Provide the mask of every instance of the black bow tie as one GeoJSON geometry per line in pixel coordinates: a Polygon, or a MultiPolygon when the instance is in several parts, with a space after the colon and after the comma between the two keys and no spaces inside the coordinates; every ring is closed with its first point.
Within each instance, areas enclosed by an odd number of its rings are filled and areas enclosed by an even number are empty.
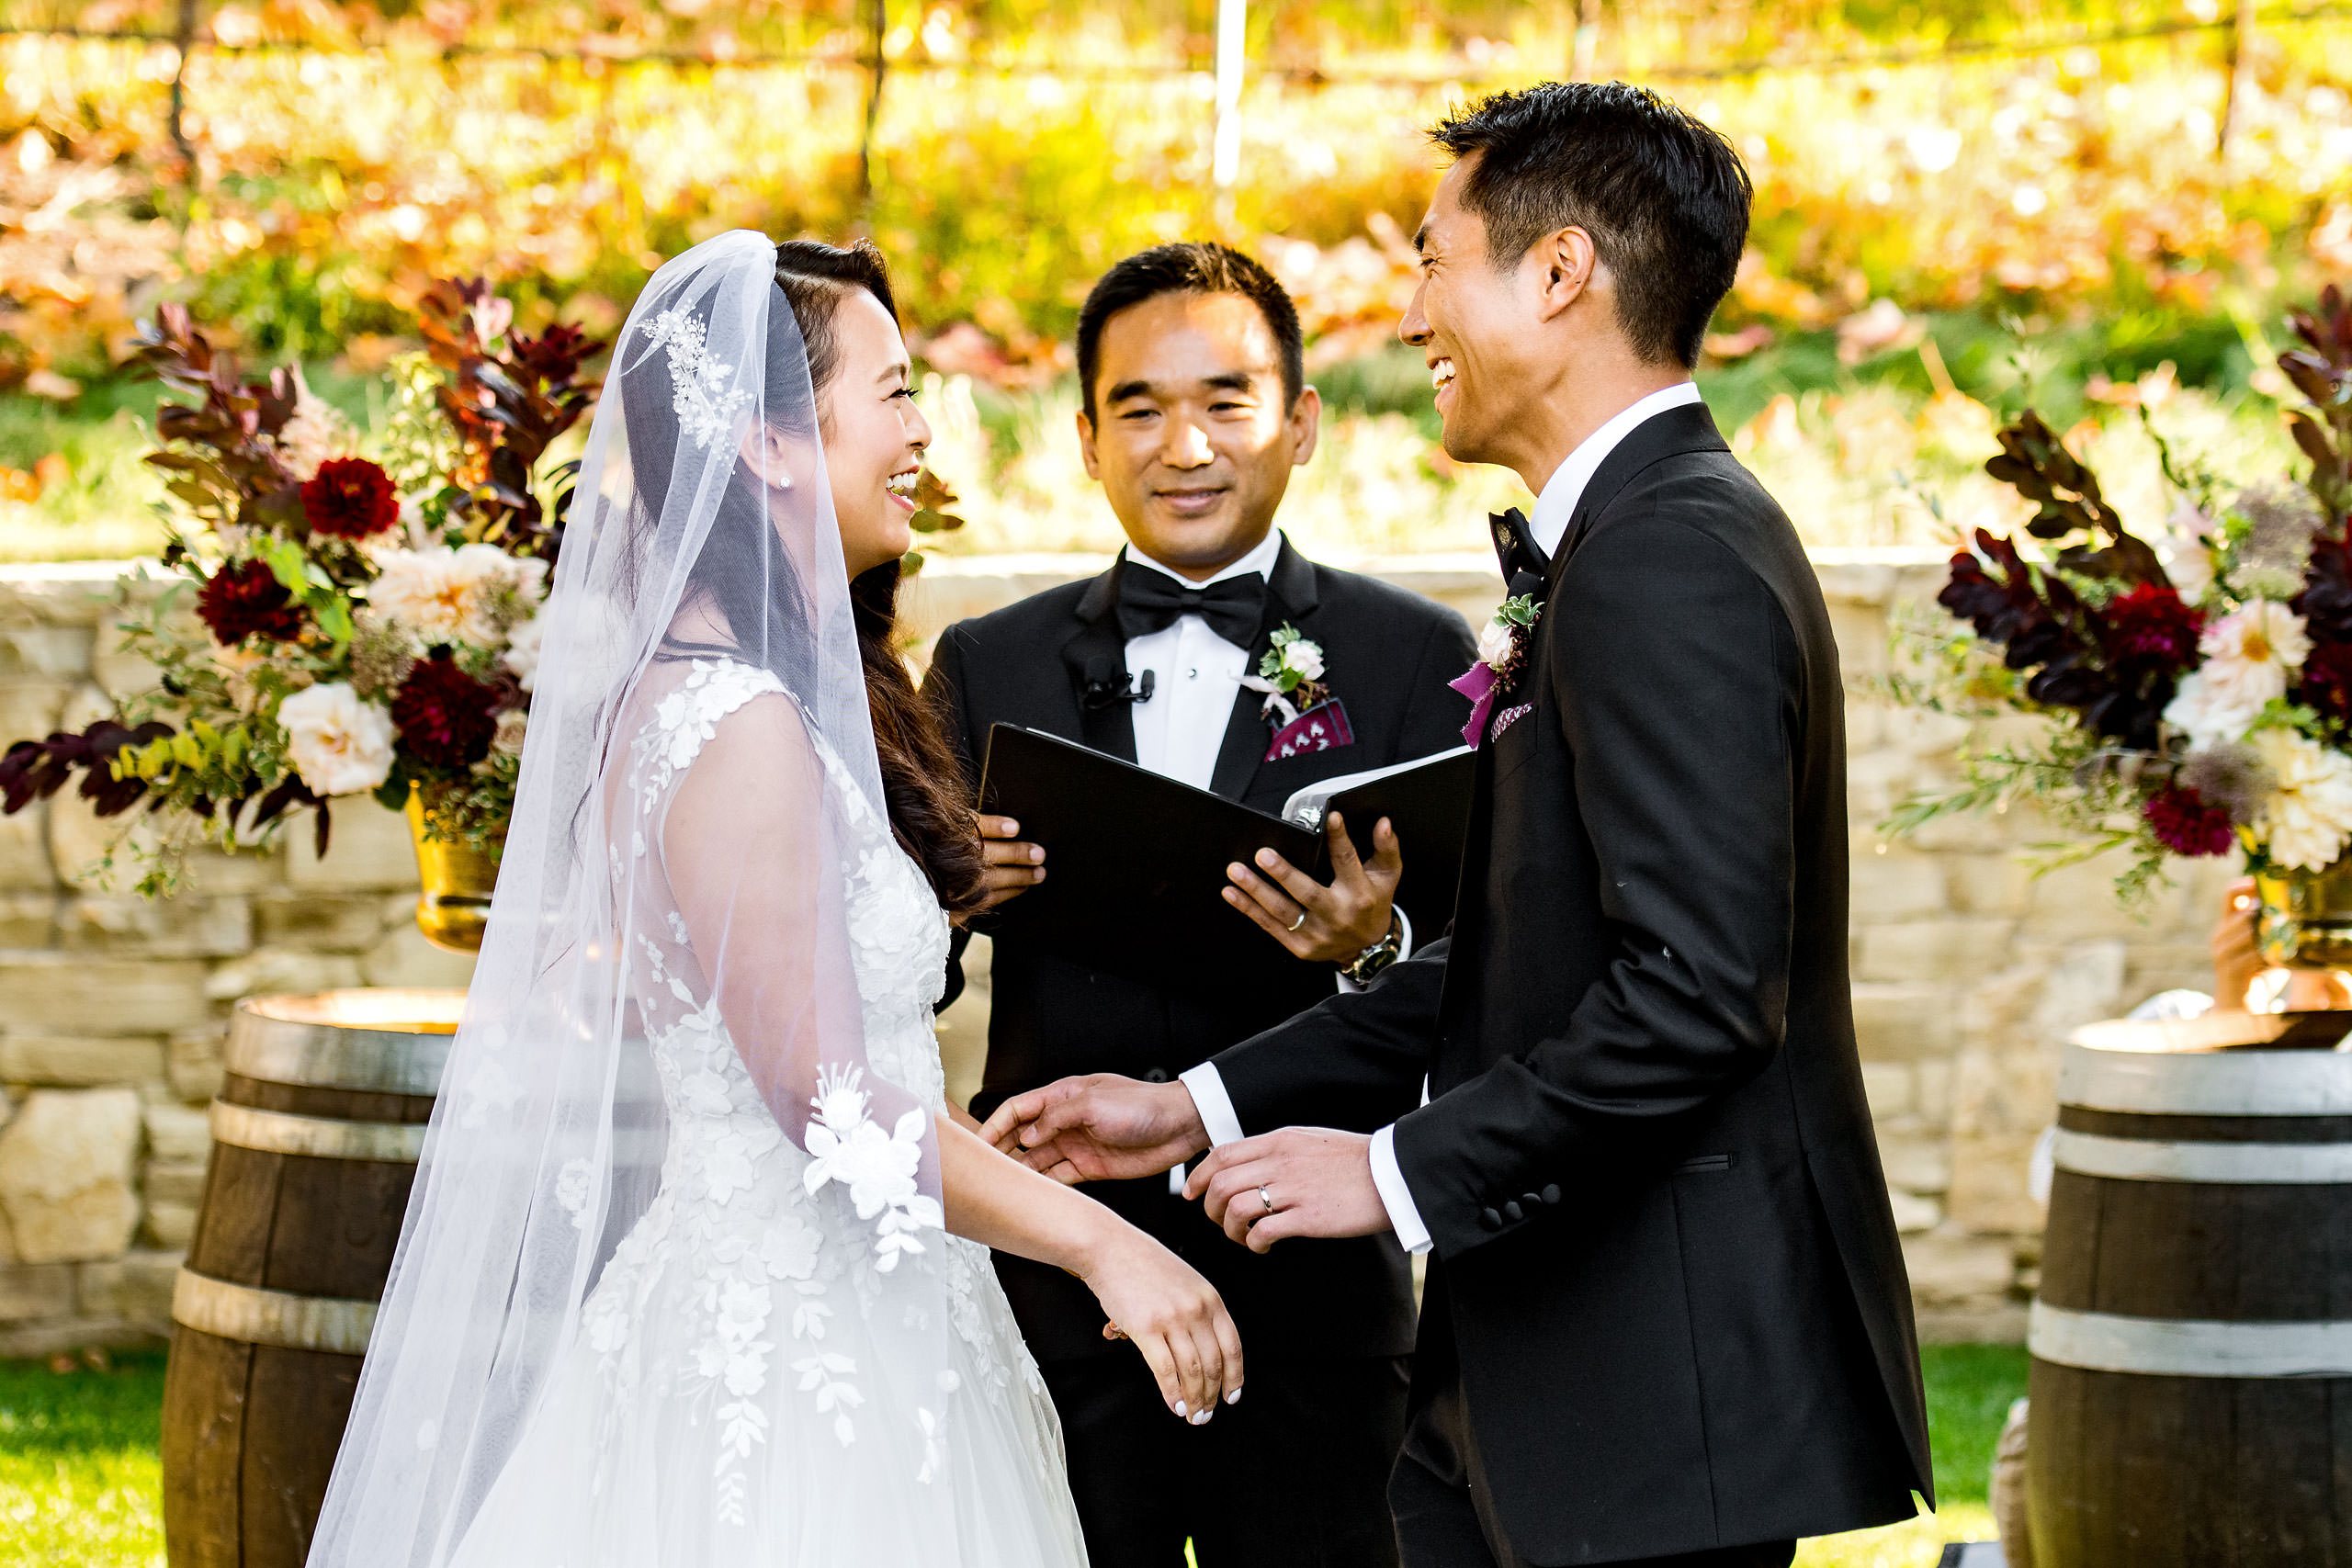
{"type": "Polygon", "coordinates": [[[1508,581],[1522,571],[1541,578],[1548,576],[1549,558],[1533,539],[1531,524],[1524,514],[1515,508],[1499,514],[1490,514],[1489,525],[1502,574],[1508,581]]]}
{"type": "Polygon", "coordinates": [[[1198,615],[1217,637],[1247,651],[1255,640],[1261,622],[1267,588],[1262,575],[1253,572],[1220,581],[1201,588],[1191,588],[1159,570],[1130,562],[1121,572],[1117,615],[1123,636],[1128,640],[1162,630],[1184,615],[1198,615]]]}

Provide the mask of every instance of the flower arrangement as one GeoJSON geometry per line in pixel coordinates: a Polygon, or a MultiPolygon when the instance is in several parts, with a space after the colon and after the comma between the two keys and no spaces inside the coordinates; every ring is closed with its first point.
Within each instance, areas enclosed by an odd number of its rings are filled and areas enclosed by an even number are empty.
{"type": "Polygon", "coordinates": [[[162,593],[124,596],[123,647],[153,665],[158,684],[83,731],[15,742],[0,761],[0,809],[13,812],[81,777],[79,792],[104,817],[144,804],[166,827],[141,891],[168,887],[178,849],[207,839],[231,850],[264,841],[300,809],[312,810],[318,850],[328,848],[333,799],[367,793],[396,810],[417,799],[427,838],[455,840],[494,861],[511,809],[545,596],[576,462],[548,462],[549,448],[590,407],[596,387],[581,370],[604,345],[563,324],[534,337],[514,332],[512,306],[480,279],[434,284],[421,304],[425,350],[394,362],[391,416],[372,457],[344,418],[286,367],[248,381],[178,306],[164,306],[135,340],[141,363],[180,398],[158,408],[153,465],[165,472],[175,502],[162,593]]]}
{"type": "Polygon", "coordinates": [[[1982,530],[1955,557],[1938,603],[1969,630],[1912,629],[1932,673],[1896,681],[1898,695],[1973,718],[2021,712],[2060,718],[2036,739],[1968,753],[1959,790],[1910,802],[1889,823],[1905,832],[1944,814],[2030,796],[2077,838],[2050,857],[2057,864],[2121,846],[2134,856],[2120,890],[2137,895],[2160,875],[2166,857],[2242,853],[2258,878],[2309,878],[2335,865],[2352,843],[2352,304],[2331,286],[2313,310],[2290,313],[2299,345],[2279,356],[2279,369],[2310,403],[2287,414],[2296,445],[2312,468],[2301,482],[2236,485],[2183,463],[2156,437],[2176,504],[2154,542],[2130,533],[2092,475],[2031,411],[2004,429],[1986,470],[2038,506],[2023,543],[1982,530]]]}

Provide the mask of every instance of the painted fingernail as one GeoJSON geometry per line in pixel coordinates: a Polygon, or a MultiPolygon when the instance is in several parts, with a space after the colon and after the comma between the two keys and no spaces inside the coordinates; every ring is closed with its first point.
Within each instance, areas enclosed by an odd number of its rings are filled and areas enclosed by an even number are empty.
{"type": "Polygon", "coordinates": [[[1198,1426],[1204,1425],[1211,1419],[1212,1411],[1204,1409],[1195,1413],[1187,1418],[1192,1425],[1198,1426]]]}
{"type": "Polygon", "coordinates": [[[1188,1405],[1185,1401],[1180,1399],[1175,1404],[1173,1407],[1176,1413],[1182,1417],[1189,1418],[1188,1405]]]}
{"type": "Polygon", "coordinates": [[[1242,1391],[1237,1387],[1227,1392],[1225,1396],[1225,1402],[1227,1405],[1238,1404],[1241,1396],[1242,1391]]]}

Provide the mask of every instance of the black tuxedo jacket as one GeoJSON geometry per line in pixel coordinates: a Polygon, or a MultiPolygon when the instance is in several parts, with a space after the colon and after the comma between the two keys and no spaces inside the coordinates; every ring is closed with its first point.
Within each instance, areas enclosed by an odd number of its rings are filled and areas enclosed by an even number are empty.
{"type": "MultiPolygon", "coordinates": [[[[1313,563],[1284,542],[1270,574],[1266,612],[1250,649],[1252,666],[1285,621],[1324,648],[1329,686],[1349,713],[1353,745],[1265,762],[1272,732],[1256,692],[1238,693],[1210,783],[1215,793],[1272,813],[1296,789],[1322,779],[1458,747],[1469,705],[1446,684],[1468,668],[1475,648],[1462,616],[1438,604],[1374,579],[1313,563]]],[[[1070,1075],[1106,1071],[1163,1082],[1229,1045],[1311,1006],[1336,989],[1330,964],[1295,963],[1280,983],[1239,987],[1210,972],[1182,989],[1167,989],[1060,959],[1008,932],[995,940],[989,1046],[983,1089],[970,1109],[983,1118],[1007,1097],[1070,1075]]],[[[1129,705],[1084,705],[1087,680],[1125,674],[1124,640],[1115,612],[1124,557],[1104,573],[946,628],[925,682],[975,782],[992,723],[1037,728],[1132,761],[1136,755],[1129,705]]],[[[1220,1290],[1252,1352],[1320,1356],[1405,1355],[1413,1348],[1414,1314],[1408,1261],[1392,1237],[1310,1242],[1263,1258],[1238,1247],[1156,1179],[1082,1188],[1180,1252],[1220,1290]]],[[[998,1267],[1033,1352],[1047,1360],[1106,1353],[1101,1308],[1084,1284],[1045,1266],[1000,1256],[998,1267]]],[[[1416,874],[1408,842],[1404,876],[1416,874]]]]}
{"type": "Polygon", "coordinates": [[[1316,1122],[1372,1130],[1394,1120],[1396,1160],[1434,1241],[1415,1374],[1418,1398],[1458,1374],[1500,1517],[1519,1551],[1538,1563],[1600,1563],[1827,1533],[1908,1517],[1932,1479],[1908,1288],[1861,1085],[1850,1014],[1843,702],[1838,655],[1819,587],[1789,520],[1727,450],[1704,408],[1687,406],[1637,426],[1593,476],[1545,580],[1515,582],[1545,601],[1524,671],[1496,705],[1510,719],[1485,746],[1452,939],[1391,969],[1363,995],[1337,998],[1215,1059],[1247,1131],[1316,1122]]]}

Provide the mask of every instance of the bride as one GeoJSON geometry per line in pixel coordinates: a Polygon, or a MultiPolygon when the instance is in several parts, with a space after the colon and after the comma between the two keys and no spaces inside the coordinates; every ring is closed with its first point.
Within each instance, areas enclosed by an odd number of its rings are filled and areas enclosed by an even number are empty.
{"type": "Polygon", "coordinates": [[[622,329],[556,570],[521,779],[491,923],[311,1559],[312,1565],[1048,1568],[1084,1563],[1055,1416],[986,1258],[994,1247],[1079,1274],[1149,1363],[1174,1416],[1202,1422],[1242,1386],[1238,1337],[1216,1292],[1190,1268],[1107,1209],[999,1155],[949,1116],[933,1026],[954,912],[982,902],[981,851],[948,784],[954,766],[895,655],[892,613],[917,462],[927,442],[879,255],[735,231],[700,244],[657,272],[622,329]]]}

